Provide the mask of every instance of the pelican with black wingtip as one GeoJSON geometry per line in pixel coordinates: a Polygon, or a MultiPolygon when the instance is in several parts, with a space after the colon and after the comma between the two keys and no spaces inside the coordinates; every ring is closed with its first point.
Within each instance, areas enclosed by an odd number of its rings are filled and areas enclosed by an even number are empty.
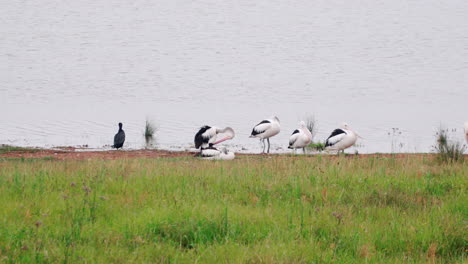
{"type": "Polygon", "coordinates": [[[305,147],[309,145],[312,141],[312,134],[307,127],[305,122],[303,121],[302,120],[299,124],[299,129],[294,130],[289,140],[289,144],[288,148],[293,150],[295,154],[296,149],[301,148],[303,149],[303,153],[305,154],[305,147]]]}
{"type": "Polygon", "coordinates": [[[270,143],[269,138],[274,136],[278,134],[280,131],[280,122],[277,116],[271,117],[273,118],[263,120],[259,123],[253,128],[251,133],[250,138],[260,138],[260,141],[261,139],[263,145],[263,149],[262,153],[265,153],[265,144],[264,140],[267,139],[268,146],[267,153],[269,153],[270,149],[270,143]]]}
{"type": "Polygon", "coordinates": [[[331,135],[327,138],[325,145],[325,150],[338,151],[336,152],[342,151],[344,154],[344,150],[352,146],[356,143],[358,136],[358,134],[351,129],[347,123],[343,123],[342,127],[334,130],[331,135]]]}
{"type": "Polygon", "coordinates": [[[216,150],[215,145],[230,139],[234,138],[235,134],[234,130],[230,127],[228,127],[221,129],[217,127],[213,127],[205,125],[199,129],[195,136],[194,141],[196,149],[200,149],[200,155],[204,156],[203,155],[203,151],[209,149],[216,150]],[[218,134],[222,134],[223,138],[216,141],[218,134]]]}

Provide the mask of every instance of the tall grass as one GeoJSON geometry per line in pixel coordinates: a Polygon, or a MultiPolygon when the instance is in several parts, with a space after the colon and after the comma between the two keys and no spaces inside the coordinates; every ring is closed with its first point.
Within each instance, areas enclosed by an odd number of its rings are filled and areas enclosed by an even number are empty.
{"type": "Polygon", "coordinates": [[[306,118],[306,126],[312,134],[312,140],[313,142],[306,148],[311,149],[317,151],[323,151],[325,148],[325,143],[323,142],[314,142],[314,140],[315,136],[318,131],[318,123],[314,115],[311,115],[306,118]]]}
{"type": "Polygon", "coordinates": [[[462,161],[464,157],[463,152],[464,154],[465,147],[462,143],[450,139],[449,134],[449,130],[447,129],[440,128],[436,134],[436,143],[434,147],[435,152],[437,153],[437,157],[440,162],[448,163],[453,162],[462,161]]]}
{"type": "Polygon", "coordinates": [[[139,159],[104,161],[44,161],[28,162],[13,160],[0,162],[0,262],[11,263],[143,263],[430,263],[466,263],[467,176],[468,171],[466,163],[441,164],[426,156],[410,156],[401,159],[375,156],[367,158],[315,156],[293,157],[280,156],[258,157],[245,156],[231,162],[202,161],[189,158],[167,159],[139,159]]]}
{"type": "Polygon", "coordinates": [[[308,129],[312,134],[312,140],[314,140],[315,136],[318,131],[318,126],[317,121],[314,115],[311,115],[307,117],[305,121],[306,125],[306,126],[308,129]]]}
{"type": "Polygon", "coordinates": [[[0,147],[0,154],[11,152],[35,152],[39,151],[39,149],[29,148],[13,146],[1,144],[0,147]]]}
{"type": "Polygon", "coordinates": [[[390,138],[391,146],[391,153],[400,153],[404,145],[404,143],[400,141],[402,134],[402,130],[396,127],[397,128],[390,128],[392,129],[388,132],[387,133],[390,138]]]}

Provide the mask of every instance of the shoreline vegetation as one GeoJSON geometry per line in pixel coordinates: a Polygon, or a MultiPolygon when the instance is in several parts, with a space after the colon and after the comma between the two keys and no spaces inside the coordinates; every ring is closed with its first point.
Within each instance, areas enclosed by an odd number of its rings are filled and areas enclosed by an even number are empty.
{"type": "Polygon", "coordinates": [[[192,152],[175,152],[156,150],[106,151],[88,152],[11,148],[7,150],[0,148],[0,198],[3,202],[0,208],[0,263],[73,263],[77,262],[100,263],[343,263],[467,263],[467,210],[468,168],[467,159],[451,163],[439,162],[436,154],[285,155],[240,154],[234,161],[205,161],[194,158],[192,152]]]}

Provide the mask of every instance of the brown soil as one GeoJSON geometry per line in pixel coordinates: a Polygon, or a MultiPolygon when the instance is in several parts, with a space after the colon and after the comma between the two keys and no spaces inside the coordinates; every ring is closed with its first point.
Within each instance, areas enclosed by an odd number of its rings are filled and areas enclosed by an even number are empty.
{"type": "MultiPolygon", "coordinates": [[[[119,150],[97,151],[77,151],[73,148],[68,148],[57,150],[43,149],[36,149],[33,151],[13,151],[1,154],[0,153],[0,158],[43,158],[50,157],[57,160],[78,160],[101,159],[109,160],[120,159],[143,158],[163,158],[186,157],[193,157],[195,153],[189,152],[184,152],[160,150],[119,150]]],[[[399,153],[397,154],[360,154],[356,157],[362,158],[383,157],[406,158],[411,157],[416,158],[429,157],[435,154],[413,154],[399,153]]],[[[236,153],[237,156],[257,156],[255,157],[269,156],[269,157],[278,155],[287,156],[290,154],[271,154],[267,155],[263,154],[242,154],[236,153]]],[[[337,158],[337,155],[325,155],[332,159],[337,158]]],[[[355,155],[347,155],[346,158],[355,158],[355,155]]],[[[316,155],[310,155],[307,157],[313,157],[316,155]]]]}
{"type": "Polygon", "coordinates": [[[152,158],[175,157],[187,157],[195,155],[189,152],[181,152],[158,150],[120,150],[98,151],[76,151],[72,148],[65,150],[53,150],[43,149],[35,151],[14,151],[2,154],[0,154],[0,157],[17,158],[40,158],[51,157],[58,160],[77,160],[100,159],[112,160],[117,159],[142,158],[152,158]]]}

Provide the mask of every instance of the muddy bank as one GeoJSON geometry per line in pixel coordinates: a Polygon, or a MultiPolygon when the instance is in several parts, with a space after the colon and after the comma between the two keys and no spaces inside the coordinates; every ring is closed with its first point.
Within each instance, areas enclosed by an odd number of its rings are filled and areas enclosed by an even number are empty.
{"type": "MultiPolygon", "coordinates": [[[[53,149],[16,149],[13,151],[9,151],[0,153],[0,158],[25,158],[29,159],[33,158],[49,158],[57,160],[78,160],[101,159],[109,160],[139,158],[165,158],[188,157],[193,157],[195,153],[186,151],[150,150],[145,149],[139,150],[108,150],[100,151],[92,150],[88,151],[83,149],[68,147],[67,148],[53,149]]],[[[373,154],[345,155],[346,158],[370,158],[374,157],[399,158],[414,158],[433,157],[435,154],[425,153],[414,154],[406,153],[398,153],[396,154],[373,154]]],[[[245,154],[235,153],[239,157],[271,157],[273,156],[294,157],[290,154],[245,154]]],[[[338,158],[338,155],[319,154],[307,155],[305,156],[313,158],[319,156],[326,157],[330,159],[338,158]]],[[[303,155],[297,155],[298,157],[303,155]]]]}
{"type": "Polygon", "coordinates": [[[99,159],[105,159],[109,160],[118,159],[143,158],[163,158],[186,157],[194,156],[192,152],[181,152],[158,150],[120,150],[98,151],[84,151],[82,150],[78,151],[72,148],[68,148],[65,150],[35,149],[33,151],[29,150],[13,151],[1,154],[0,157],[9,158],[44,158],[48,157],[59,160],[76,160],[99,159]]]}

